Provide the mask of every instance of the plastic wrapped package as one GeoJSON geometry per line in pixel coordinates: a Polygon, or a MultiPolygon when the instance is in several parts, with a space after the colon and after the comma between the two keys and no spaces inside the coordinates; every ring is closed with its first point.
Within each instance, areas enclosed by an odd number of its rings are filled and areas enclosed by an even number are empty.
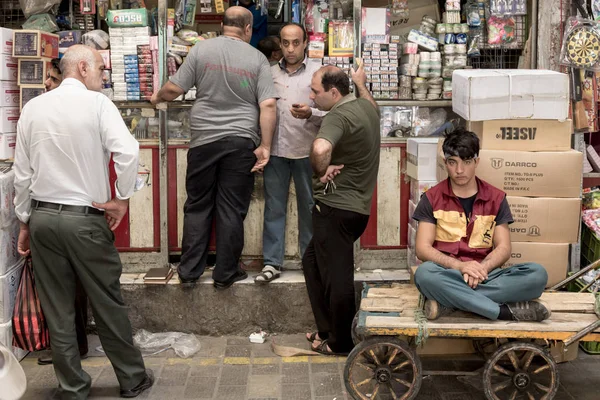
{"type": "Polygon", "coordinates": [[[47,32],[52,33],[59,31],[59,28],[56,22],[56,18],[49,14],[36,14],[28,18],[26,22],[22,25],[23,29],[34,30],[38,30],[47,32]]]}
{"type": "Polygon", "coordinates": [[[36,14],[41,14],[45,13],[49,11],[55,6],[59,5],[61,2],[61,0],[19,0],[20,6],[22,11],[26,18],[36,14]]]}
{"type": "Polygon", "coordinates": [[[527,15],[527,0],[490,0],[490,11],[491,15],[505,16],[506,15],[527,15]]]}
{"type": "Polygon", "coordinates": [[[179,332],[171,332],[151,333],[141,328],[134,336],[134,345],[140,349],[144,355],[157,354],[172,348],[179,357],[184,358],[189,358],[200,350],[201,345],[197,338],[192,334],[186,334],[179,332]]]}
{"type": "Polygon", "coordinates": [[[514,17],[502,17],[492,16],[487,19],[488,39],[488,43],[494,45],[511,44],[515,39],[515,29],[516,23],[514,17]]]}
{"type": "Polygon", "coordinates": [[[436,131],[446,123],[447,113],[445,109],[443,108],[432,109],[428,107],[420,107],[415,114],[413,132],[413,136],[429,136],[436,131]]]}
{"type": "Polygon", "coordinates": [[[109,48],[109,37],[108,33],[107,33],[102,30],[94,30],[87,33],[82,36],[82,43],[87,46],[93,47],[97,50],[101,50],[109,48]]]}

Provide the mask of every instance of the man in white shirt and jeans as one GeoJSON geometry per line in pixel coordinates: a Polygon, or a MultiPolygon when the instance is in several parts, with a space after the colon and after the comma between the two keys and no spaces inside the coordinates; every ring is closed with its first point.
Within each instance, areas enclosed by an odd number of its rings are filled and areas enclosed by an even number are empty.
{"type": "Polygon", "coordinates": [[[139,145],[131,135],[115,105],[101,93],[104,65],[99,52],[78,44],[67,51],[60,64],[64,79],[60,87],[30,101],[24,108],[17,126],[17,141],[14,166],[16,195],[15,200],[16,213],[22,225],[18,243],[19,253],[24,256],[31,254],[38,295],[49,327],[54,367],[58,379],[61,398],[87,399],[91,384],[91,377],[82,369],[75,331],[75,294],[76,276],[80,281],[91,303],[103,348],[112,364],[121,388],[121,397],[135,397],[153,385],[154,379],[150,370],[146,370],[140,351],[133,344],[131,327],[121,294],[119,280],[122,270],[119,255],[115,247],[113,230],[119,225],[127,210],[129,197],[133,195],[138,168],[139,145]],[[117,177],[115,188],[116,197],[111,199],[108,164],[112,153],[117,177]]]}

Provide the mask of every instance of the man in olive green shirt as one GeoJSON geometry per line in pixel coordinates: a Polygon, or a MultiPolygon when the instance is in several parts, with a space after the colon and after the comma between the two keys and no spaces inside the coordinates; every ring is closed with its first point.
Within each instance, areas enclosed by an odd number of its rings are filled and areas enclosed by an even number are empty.
{"type": "Polygon", "coordinates": [[[351,74],[359,99],[349,93],[349,80],[347,75],[337,67],[327,66],[315,72],[311,84],[311,98],[320,109],[329,112],[324,118],[310,153],[310,161],[314,172],[313,183],[315,206],[313,210],[313,237],[303,257],[303,268],[308,292],[318,331],[307,334],[307,339],[312,342],[312,349],[323,354],[348,354],[353,347],[351,336],[351,325],[355,313],[354,274],[354,262],[353,245],[366,228],[370,213],[372,196],[377,180],[380,146],[380,122],[378,106],[366,87],[366,76],[362,67],[351,74]]]}

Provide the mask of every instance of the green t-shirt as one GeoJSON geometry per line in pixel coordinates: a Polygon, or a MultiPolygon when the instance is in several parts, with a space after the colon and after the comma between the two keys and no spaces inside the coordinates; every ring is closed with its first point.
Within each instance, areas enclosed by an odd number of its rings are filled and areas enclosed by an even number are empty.
{"type": "Polygon", "coordinates": [[[370,214],[372,196],[377,180],[380,156],[380,118],[374,106],[366,99],[359,98],[350,100],[344,99],[337,105],[324,117],[317,138],[327,139],[333,146],[330,165],[336,165],[343,164],[344,166],[339,175],[334,178],[335,189],[328,188],[327,193],[324,194],[325,185],[319,181],[319,177],[313,175],[313,187],[315,199],[329,206],[366,215],[370,214]]]}

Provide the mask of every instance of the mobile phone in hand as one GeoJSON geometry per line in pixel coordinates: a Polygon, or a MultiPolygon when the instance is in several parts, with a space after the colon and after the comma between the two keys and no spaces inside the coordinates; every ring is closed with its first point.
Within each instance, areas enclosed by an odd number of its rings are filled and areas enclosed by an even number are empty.
{"type": "Polygon", "coordinates": [[[295,108],[301,108],[301,104],[295,103],[297,104],[292,104],[292,107],[295,108]]]}

